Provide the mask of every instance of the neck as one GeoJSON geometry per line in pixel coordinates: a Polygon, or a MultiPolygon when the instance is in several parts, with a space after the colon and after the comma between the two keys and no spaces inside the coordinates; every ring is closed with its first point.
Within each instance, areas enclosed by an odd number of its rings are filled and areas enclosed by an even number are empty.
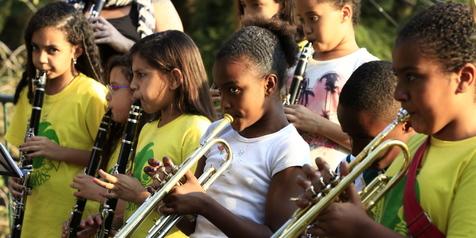
{"type": "Polygon", "coordinates": [[[73,81],[75,77],[79,74],[78,72],[74,70],[74,71],[66,73],[56,78],[46,80],[46,84],[45,93],[49,95],[54,95],[60,92],[73,81]]]}
{"type": "Polygon", "coordinates": [[[159,127],[161,127],[172,121],[181,115],[182,113],[175,109],[175,106],[171,104],[170,106],[160,112],[160,120],[158,126],[159,127]]]}
{"type": "Polygon", "coordinates": [[[465,110],[462,110],[457,119],[455,119],[449,123],[439,131],[432,135],[438,139],[448,141],[454,141],[461,140],[476,136],[476,123],[474,116],[476,113],[476,105],[472,105],[472,107],[465,108],[465,110]]]}
{"type": "Polygon", "coordinates": [[[355,39],[355,38],[353,30],[352,28],[352,34],[348,33],[336,47],[329,51],[323,52],[317,52],[315,53],[313,58],[320,61],[336,59],[350,54],[358,50],[359,48],[355,39]]]}
{"type": "Polygon", "coordinates": [[[240,132],[240,135],[247,138],[254,138],[258,137],[277,132],[289,124],[289,123],[285,115],[283,105],[279,100],[274,100],[278,102],[273,102],[274,105],[271,106],[269,110],[265,112],[261,118],[251,126],[240,132]]]}

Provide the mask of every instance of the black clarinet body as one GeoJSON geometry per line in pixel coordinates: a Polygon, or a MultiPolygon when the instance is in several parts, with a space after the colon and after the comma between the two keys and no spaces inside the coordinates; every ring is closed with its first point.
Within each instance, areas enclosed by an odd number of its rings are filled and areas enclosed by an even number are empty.
{"type": "MultiPolygon", "coordinates": [[[[112,113],[111,110],[108,110],[102,119],[100,124],[94,144],[91,151],[90,159],[88,165],[85,170],[85,174],[91,176],[95,176],[100,164],[103,159],[103,149],[108,137],[109,131],[112,121],[111,117],[112,113]]],[[[87,199],[83,198],[78,198],[72,212],[69,227],[68,233],[70,238],[77,237],[78,230],[87,201],[87,199]]]]}
{"type": "Polygon", "coordinates": [[[107,0],[95,0],[91,1],[91,5],[90,3],[88,14],[89,12],[89,16],[94,18],[99,17],[100,14],[103,8],[106,1],[107,0]]]}
{"type": "MultiPolygon", "coordinates": [[[[121,143],[121,147],[117,163],[114,169],[113,174],[124,174],[126,171],[126,169],[129,159],[134,156],[134,143],[140,118],[142,113],[141,110],[140,103],[141,102],[137,101],[132,104],[130,109],[127,123],[124,129],[121,143]]],[[[117,197],[112,199],[107,199],[103,205],[101,213],[102,219],[102,224],[101,228],[98,232],[97,237],[105,238],[111,236],[111,230],[116,206],[118,201],[117,197]]]]}
{"type": "Polygon", "coordinates": [[[302,83],[309,58],[311,58],[314,52],[311,42],[308,42],[304,47],[301,52],[294,72],[292,81],[291,83],[289,92],[286,98],[285,105],[296,104],[298,103],[302,90],[302,83]]]}
{"type": "MultiPolygon", "coordinates": [[[[13,216],[13,221],[11,229],[11,238],[20,238],[27,198],[27,197],[31,191],[31,187],[29,185],[29,177],[33,169],[32,163],[31,159],[27,157],[25,153],[21,152],[20,155],[20,167],[23,174],[22,181],[23,189],[21,197],[14,199],[13,216]]],[[[41,117],[41,110],[42,110],[46,81],[46,72],[41,72],[39,77],[33,80],[33,84],[35,84],[34,98],[31,115],[27,130],[26,129],[25,141],[30,138],[38,134],[38,130],[41,117]]]]}

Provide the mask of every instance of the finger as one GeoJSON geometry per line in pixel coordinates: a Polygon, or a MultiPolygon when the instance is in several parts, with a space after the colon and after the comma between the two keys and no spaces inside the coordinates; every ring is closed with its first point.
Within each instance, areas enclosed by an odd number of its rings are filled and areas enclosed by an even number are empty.
{"type": "Polygon", "coordinates": [[[117,176],[116,178],[115,176],[108,173],[101,169],[98,172],[98,173],[100,176],[102,178],[113,184],[118,182],[117,176]]]}
{"type": "Polygon", "coordinates": [[[162,163],[158,160],[153,159],[155,158],[151,158],[148,160],[148,164],[153,167],[158,167],[162,165],[162,163]]]}
{"type": "Polygon", "coordinates": [[[161,212],[159,213],[167,214],[171,214],[175,213],[175,209],[172,208],[167,206],[163,206],[161,207],[160,207],[159,211],[161,212]]]}
{"type": "Polygon", "coordinates": [[[299,208],[305,208],[310,205],[311,205],[312,202],[305,196],[300,196],[299,199],[296,200],[295,203],[299,208]]]}
{"type": "Polygon", "coordinates": [[[297,121],[297,117],[292,114],[286,114],[286,116],[287,120],[291,123],[295,123],[297,121]]]}
{"type": "Polygon", "coordinates": [[[102,187],[110,190],[114,188],[114,184],[109,183],[96,178],[92,181],[98,185],[102,187]]]}

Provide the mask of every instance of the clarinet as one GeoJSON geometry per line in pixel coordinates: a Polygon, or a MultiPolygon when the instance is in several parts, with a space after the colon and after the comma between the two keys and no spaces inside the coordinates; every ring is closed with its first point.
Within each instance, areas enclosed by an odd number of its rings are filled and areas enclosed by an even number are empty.
{"type": "Polygon", "coordinates": [[[314,52],[311,42],[308,42],[304,47],[301,52],[296,66],[288,95],[287,95],[284,103],[285,105],[296,104],[298,103],[302,90],[302,83],[309,58],[311,58],[314,52]]]}
{"type": "MultiPolygon", "coordinates": [[[[111,110],[108,110],[103,117],[98,130],[94,145],[91,152],[90,159],[88,165],[85,170],[85,174],[91,176],[95,176],[100,163],[103,158],[103,149],[108,135],[111,122],[111,110]]],[[[87,200],[88,199],[82,198],[78,198],[71,214],[71,217],[69,225],[69,237],[73,238],[77,236],[77,232],[80,224],[87,200]]]]}
{"type": "Polygon", "coordinates": [[[95,18],[99,16],[103,8],[106,1],[107,0],[96,0],[90,5],[88,13],[90,17],[95,18]]]}
{"type": "MultiPolygon", "coordinates": [[[[137,101],[132,104],[130,109],[127,123],[123,132],[121,148],[119,154],[118,161],[113,170],[113,174],[124,174],[126,169],[129,158],[134,157],[134,142],[141,113],[140,101],[137,101]]],[[[102,221],[102,225],[96,237],[105,238],[111,234],[111,230],[116,207],[118,200],[117,198],[110,198],[112,199],[107,199],[103,206],[101,213],[102,221]]]]}
{"type": "MultiPolygon", "coordinates": [[[[23,174],[22,181],[23,189],[21,197],[14,199],[13,206],[13,221],[11,229],[11,238],[20,238],[26,203],[27,197],[31,192],[31,188],[29,185],[29,176],[33,170],[32,161],[24,152],[20,152],[20,161],[19,166],[23,174]]],[[[25,141],[34,136],[38,134],[38,130],[40,121],[42,107],[43,103],[46,80],[46,72],[40,72],[40,76],[36,79],[33,80],[33,84],[35,84],[34,101],[33,100],[32,110],[28,127],[26,133],[25,137],[25,141]]]]}

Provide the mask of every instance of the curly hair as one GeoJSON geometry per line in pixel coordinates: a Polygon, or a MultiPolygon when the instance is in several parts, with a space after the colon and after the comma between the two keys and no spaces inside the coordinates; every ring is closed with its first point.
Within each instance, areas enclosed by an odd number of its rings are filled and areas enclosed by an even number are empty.
{"type": "Polygon", "coordinates": [[[251,61],[258,71],[263,74],[268,74],[273,73],[277,75],[279,88],[284,87],[286,76],[286,70],[296,63],[297,47],[293,37],[295,29],[288,24],[279,20],[275,19],[266,20],[261,18],[254,18],[252,19],[247,19],[243,21],[243,27],[229,38],[220,49],[216,56],[216,60],[229,59],[244,57],[251,61]]]}
{"type": "Polygon", "coordinates": [[[73,6],[65,2],[55,2],[46,5],[40,9],[33,15],[28,24],[26,29],[24,38],[27,51],[27,56],[26,69],[16,89],[15,96],[15,103],[17,102],[21,90],[28,85],[29,86],[28,97],[31,102],[32,98],[32,92],[31,79],[36,78],[36,70],[32,61],[32,37],[34,33],[40,29],[47,27],[54,27],[64,32],[69,43],[73,45],[78,45],[82,47],[84,52],[77,59],[76,69],[82,73],[103,83],[102,76],[102,69],[98,49],[94,41],[94,35],[89,23],[82,13],[77,11],[73,6]]]}
{"type": "Polygon", "coordinates": [[[465,4],[449,2],[450,3],[438,3],[421,12],[412,18],[400,31],[396,41],[396,45],[406,40],[410,40],[414,41],[421,46],[421,50],[424,55],[431,57],[435,57],[445,68],[449,72],[457,70],[467,63],[474,63],[476,59],[476,42],[471,38],[476,32],[475,22],[469,7],[465,4]]]}
{"type": "Polygon", "coordinates": [[[359,66],[352,74],[342,89],[339,99],[339,106],[343,106],[347,108],[352,108],[358,111],[363,111],[368,112],[377,117],[383,120],[390,120],[395,117],[395,115],[400,107],[400,103],[394,99],[393,94],[395,90],[397,82],[397,78],[393,72],[391,62],[385,61],[370,61],[359,66]]]}

